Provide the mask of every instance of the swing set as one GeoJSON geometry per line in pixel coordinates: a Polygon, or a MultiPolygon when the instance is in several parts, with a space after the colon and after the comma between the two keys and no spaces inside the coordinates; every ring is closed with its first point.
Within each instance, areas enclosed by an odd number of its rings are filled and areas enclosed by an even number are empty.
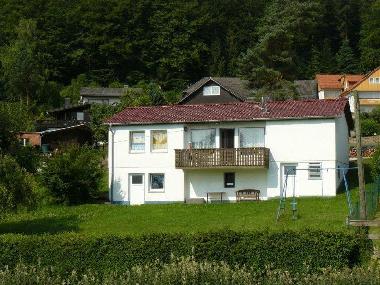
{"type": "MultiPolygon", "coordinates": [[[[285,212],[287,196],[287,190],[292,190],[292,195],[290,204],[292,213],[292,220],[298,220],[298,212],[296,196],[296,173],[299,171],[307,171],[314,170],[311,168],[290,168],[292,169],[287,169],[285,173],[285,177],[282,188],[280,188],[280,194],[279,205],[277,210],[276,221],[278,222],[280,218],[285,212]],[[290,177],[293,183],[288,183],[290,177]],[[289,184],[292,189],[288,189],[289,184]]],[[[348,217],[352,217],[354,209],[353,210],[351,195],[346,175],[349,170],[358,169],[357,167],[341,167],[337,168],[320,168],[321,174],[323,170],[329,171],[327,170],[338,170],[343,178],[344,185],[346,197],[348,208],[348,217]]],[[[322,194],[323,192],[323,179],[322,181],[322,194]]]]}

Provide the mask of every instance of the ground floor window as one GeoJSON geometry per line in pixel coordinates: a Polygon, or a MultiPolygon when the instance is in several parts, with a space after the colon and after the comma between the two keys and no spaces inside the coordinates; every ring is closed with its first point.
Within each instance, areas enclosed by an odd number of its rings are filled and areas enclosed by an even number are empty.
{"type": "Polygon", "coordinates": [[[317,179],[321,179],[321,163],[317,162],[319,163],[309,163],[309,179],[313,180],[317,179]]]}
{"type": "Polygon", "coordinates": [[[155,191],[163,191],[164,189],[165,179],[165,175],[163,174],[150,174],[150,190],[155,191]]]}
{"type": "Polygon", "coordinates": [[[235,173],[229,172],[231,173],[224,173],[224,187],[227,188],[234,188],[235,186],[235,173]]]}

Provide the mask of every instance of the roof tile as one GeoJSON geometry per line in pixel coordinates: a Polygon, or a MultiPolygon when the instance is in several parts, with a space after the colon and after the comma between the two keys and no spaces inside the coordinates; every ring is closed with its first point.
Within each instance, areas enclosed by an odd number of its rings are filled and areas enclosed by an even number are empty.
{"type": "Polygon", "coordinates": [[[334,117],[338,116],[347,111],[348,106],[348,102],[346,98],[341,98],[337,99],[313,100],[303,100],[275,101],[266,103],[266,109],[262,108],[261,103],[247,102],[216,104],[184,105],[154,106],[146,107],[133,107],[127,108],[110,118],[106,123],[113,124],[148,124],[171,123],[211,122],[214,121],[242,121],[265,120],[290,119],[313,118],[334,117]]]}

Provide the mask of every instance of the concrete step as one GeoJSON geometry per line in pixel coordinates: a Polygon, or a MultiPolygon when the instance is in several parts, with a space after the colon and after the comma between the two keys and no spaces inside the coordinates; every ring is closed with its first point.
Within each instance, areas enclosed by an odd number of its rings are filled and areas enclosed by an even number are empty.
{"type": "Polygon", "coordinates": [[[205,199],[203,198],[186,198],[185,201],[186,204],[203,204],[205,203],[205,199]]]}
{"type": "Polygon", "coordinates": [[[349,220],[349,225],[353,226],[368,227],[380,227],[380,220],[351,220],[350,222],[349,220]]]}
{"type": "Polygon", "coordinates": [[[380,240],[380,234],[368,234],[368,239],[375,240],[380,240]]]}

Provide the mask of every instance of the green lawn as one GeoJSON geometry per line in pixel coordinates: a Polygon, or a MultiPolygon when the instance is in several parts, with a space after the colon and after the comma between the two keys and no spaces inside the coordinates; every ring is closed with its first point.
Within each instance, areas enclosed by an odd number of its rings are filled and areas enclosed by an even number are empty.
{"type": "Polygon", "coordinates": [[[60,206],[43,208],[32,212],[9,215],[0,221],[0,234],[11,233],[33,234],[58,233],[67,231],[100,234],[137,234],[167,232],[190,232],[228,229],[240,231],[251,230],[275,230],[309,228],[335,231],[340,230],[348,230],[345,221],[347,214],[347,205],[344,194],[340,194],[335,198],[306,198],[298,199],[299,218],[295,221],[291,220],[290,199],[287,201],[285,214],[278,223],[275,219],[278,204],[278,200],[254,202],[223,204],[191,205],[182,204],[160,205],[127,206],[115,205],[102,205],[60,206]]]}

